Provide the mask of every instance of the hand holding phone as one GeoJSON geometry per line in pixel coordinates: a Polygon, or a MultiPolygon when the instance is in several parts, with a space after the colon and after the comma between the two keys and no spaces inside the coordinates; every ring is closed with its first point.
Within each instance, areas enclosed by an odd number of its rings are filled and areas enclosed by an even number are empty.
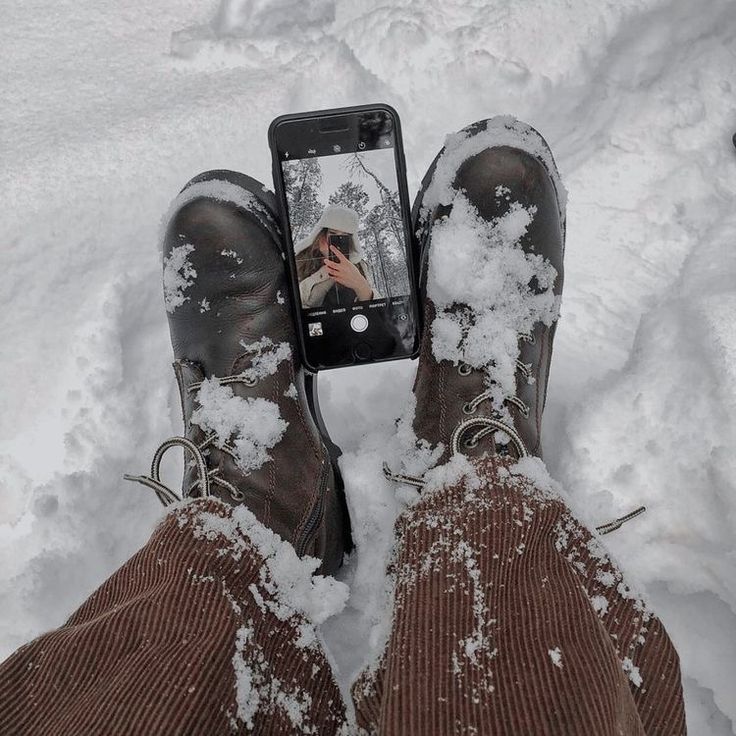
{"type": "Polygon", "coordinates": [[[330,249],[331,253],[329,258],[325,259],[325,265],[329,276],[335,281],[345,287],[350,289],[355,292],[357,301],[367,301],[371,299],[373,295],[373,290],[366,278],[360,271],[358,267],[347,258],[340,249],[331,244],[330,249]]]}

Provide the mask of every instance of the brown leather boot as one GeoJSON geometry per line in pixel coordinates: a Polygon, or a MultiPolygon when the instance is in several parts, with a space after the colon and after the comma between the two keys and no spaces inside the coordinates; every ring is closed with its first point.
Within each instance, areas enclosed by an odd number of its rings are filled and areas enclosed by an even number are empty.
{"type": "Polygon", "coordinates": [[[512,118],[495,118],[474,124],[449,139],[426,174],[412,211],[419,244],[420,291],[424,300],[424,329],[414,391],[417,401],[413,427],[417,437],[445,447],[439,463],[446,461],[455,450],[473,456],[495,451],[520,456],[531,454],[541,457],[541,427],[558,306],[563,284],[564,221],[565,193],[546,141],[534,129],[512,118]],[[474,208],[480,220],[481,240],[490,251],[479,253],[489,259],[483,267],[462,260],[462,252],[451,265],[464,264],[468,292],[476,296],[467,304],[460,289],[453,303],[431,270],[449,262],[441,253],[432,254],[433,248],[453,248],[453,242],[442,230],[453,227],[453,219],[467,218],[474,208]],[[500,302],[479,307],[485,280],[502,272],[519,304],[499,291],[500,302]],[[535,321],[536,300],[547,300],[543,320],[535,321]],[[458,343],[448,351],[448,333],[458,343]],[[436,304],[436,293],[442,294],[443,303],[436,304]],[[503,351],[497,346],[507,336],[503,351]],[[527,265],[532,276],[523,277],[527,265]],[[491,336],[484,347],[483,334],[491,336]],[[511,245],[524,253],[511,252],[511,245]]]}
{"type": "Polygon", "coordinates": [[[166,505],[180,497],[160,482],[158,469],[162,454],[175,444],[185,447],[187,459],[181,497],[216,496],[229,503],[246,505],[263,524],[294,545],[298,555],[311,555],[324,561],[320,573],[333,573],[339,566],[350,539],[347,512],[340,482],[322,438],[310,414],[292,319],[274,196],[257,181],[234,171],[211,171],[190,181],[175,201],[163,241],[164,293],[175,360],[173,364],[180,392],[185,436],[166,441],[155,454],[151,476],[127,477],[152,487],[166,505]]]}

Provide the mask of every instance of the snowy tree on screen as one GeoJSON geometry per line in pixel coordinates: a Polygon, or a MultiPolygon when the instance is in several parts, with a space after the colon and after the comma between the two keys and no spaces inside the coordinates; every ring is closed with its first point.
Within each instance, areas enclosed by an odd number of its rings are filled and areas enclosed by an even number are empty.
{"type": "Polygon", "coordinates": [[[322,172],[319,161],[315,159],[300,159],[291,161],[283,161],[284,184],[289,212],[289,218],[292,230],[292,238],[295,243],[307,235],[319,219],[323,209],[323,205],[320,200],[320,195],[323,179],[322,172]]]}
{"type": "Polygon", "coordinates": [[[350,181],[346,181],[340,185],[336,191],[329,197],[328,204],[345,206],[355,211],[361,221],[366,216],[366,207],[370,198],[364,187],[360,184],[350,181]]]}
{"type": "Polygon", "coordinates": [[[401,221],[398,192],[389,188],[372,169],[365,164],[364,155],[356,153],[348,160],[347,167],[353,177],[358,178],[365,177],[372,180],[379,192],[380,200],[361,218],[360,239],[367,260],[373,271],[376,288],[386,296],[404,295],[409,293],[409,284],[403,244],[403,225],[401,221]]]}

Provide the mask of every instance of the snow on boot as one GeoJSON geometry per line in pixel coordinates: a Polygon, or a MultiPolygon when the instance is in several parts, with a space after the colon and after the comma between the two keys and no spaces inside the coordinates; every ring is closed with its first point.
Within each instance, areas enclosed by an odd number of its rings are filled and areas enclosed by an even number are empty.
{"type": "Polygon", "coordinates": [[[246,505],[263,524],[293,544],[299,555],[312,555],[324,561],[320,572],[333,573],[339,566],[350,537],[346,507],[325,445],[309,412],[290,309],[286,274],[279,241],[279,227],[274,198],[259,182],[237,172],[215,171],[200,175],[187,184],[172,205],[163,243],[164,291],[185,429],[184,436],[165,441],[155,454],[151,475],[132,478],[153,488],[166,505],[181,497],[159,481],[161,455],[171,446],[184,446],[186,462],[181,498],[214,495],[229,503],[246,505]]]}
{"type": "Polygon", "coordinates": [[[541,426],[555,329],[563,283],[563,260],[565,221],[565,192],[547,144],[535,129],[509,117],[499,117],[474,124],[449,138],[424,179],[413,209],[414,229],[419,239],[420,288],[424,304],[424,330],[415,386],[416,408],[413,425],[417,437],[445,448],[438,462],[445,462],[454,451],[477,456],[489,451],[522,456],[529,454],[541,457],[541,426]]]}

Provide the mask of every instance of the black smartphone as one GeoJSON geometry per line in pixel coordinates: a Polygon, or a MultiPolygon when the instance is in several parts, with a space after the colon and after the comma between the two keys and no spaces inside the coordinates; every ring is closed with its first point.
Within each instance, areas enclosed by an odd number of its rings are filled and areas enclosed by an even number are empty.
{"type": "MultiPolygon", "coordinates": [[[[350,244],[350,235],[340,235],[330,234],[328,238],[329,245],[338,249],[345,258],[349,258],[350,244]]],[[[335,253],[331,250],[328,257],[334,262],[339,262],[339,259],[335,253]]]]}
{"type": "Polygon", "coordinates": [[[288,267],[303,364],[310,371],[417,356],[419,341],[417,290],[413,271],[410,214],[399,114],[387,104],[377,104],[279,116],[269,126],[269,143],[272,154],[274,183],[283,226],[283,243],[288,267]],[[336,246],[345,259],[338,259],[330,247],[336,246]]]}

